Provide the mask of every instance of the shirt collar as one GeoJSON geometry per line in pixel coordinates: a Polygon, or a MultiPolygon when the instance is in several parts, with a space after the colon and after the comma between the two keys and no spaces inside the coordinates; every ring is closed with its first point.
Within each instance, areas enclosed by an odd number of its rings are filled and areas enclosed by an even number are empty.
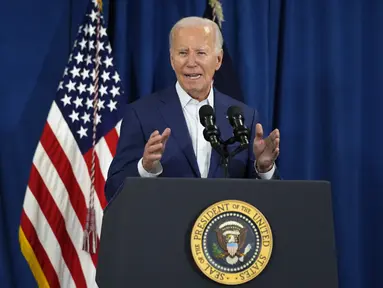
{"type": "MultiPolygon", "coordinates": [[[[187,104],[194,99],[189,95],[187,93],[181,86],[177,80],[176,85],[176,90],[179,97],[182,108],[184,109],[187,104]]],[[[208,96],[206,100],[207,100],[207,104],[208,104],[213,107],[214,107],[214,92],[213,85],[212,85],[208,96]]]]}

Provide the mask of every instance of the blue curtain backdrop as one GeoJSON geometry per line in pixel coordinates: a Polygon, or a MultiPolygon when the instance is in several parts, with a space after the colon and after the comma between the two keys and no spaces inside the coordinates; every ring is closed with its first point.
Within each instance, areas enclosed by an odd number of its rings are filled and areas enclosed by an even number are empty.
{"type": "MultiPolygon", "coordinates": [[[[258,109],[263,124],[267,133],[277,126],[281,132],[281,153],[278,165],[284,179],[313,179],[330,180],[332,184],[336,236],[339,260],[340,287],[350,288],[383,287],[383,233],[381,227],[383,216],[383,160],[381,127],[383,102],[383,2],[378,0],[312,0],[308,1],[290,0],[223,0],[224,17],[223,31],[226,43],[236,69],[246,103],[258,109]]],[[[33,154],[52,100],[65,65],[88,0],[39,0],[35,1],[5,1],[0,10],[0,126],[1,130],[0,153],[0,287],[35,287],[35,282],[20,252],[18,237],[19,218],[33,154]]],[[[123,81],[128,101],[132,101],[173,83],[175,78],[169,64],[168,49],[168,33],[172,25],[181,17],[192,15],[204,15],[205,0],[111,0],[103,1],[116,62],[123,81]]]]}

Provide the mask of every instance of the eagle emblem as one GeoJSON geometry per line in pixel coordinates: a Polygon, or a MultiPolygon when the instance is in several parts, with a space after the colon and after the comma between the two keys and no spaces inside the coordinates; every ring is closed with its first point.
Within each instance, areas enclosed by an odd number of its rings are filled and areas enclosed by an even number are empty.
{"type": "Polygon", "coordinates": [[[236,221],[226,221],[219,225],[217,229],[215,230],[218,243],[213,243],[213,255],[218,259],[225,259],[228,264],[233,265],[237,264],[238,261],[243,262],[246,255],[252,248],[250,244],[246,245],[245,249],[242,250],[245,244],[247,233],[247,229],[243,225],[236,221]]]}
{"type": "Polygon", "coordinates": [[[273,244],[273,240],[271,228],[265,216],[257,208],[250,204],[239,200],[225,200],[214,203],[205,209],[196,220],[191,233],[190,244],[193,257],[196,264],[205,276],[218,283],[228,285],[237,285],[250,281],[259,275],[267,265],[271,256],[273,244]]]}

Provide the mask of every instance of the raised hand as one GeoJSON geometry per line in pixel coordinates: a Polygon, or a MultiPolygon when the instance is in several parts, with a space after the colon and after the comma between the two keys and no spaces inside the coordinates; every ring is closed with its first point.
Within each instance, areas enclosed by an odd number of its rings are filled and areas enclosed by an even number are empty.
{"type": "Polygon", "coordinates": [[[163,153],[165,150],[166,143],[169,137],[171,132],[170,128],[166,128],[161,135],[158,130],[154,131],[151,135],[148,141],[145,146],[142,162],[143,168],[147,171],[149,172],[154,169],[162,157],[163,153]]]}
{"type": "Polygon", "coordinates": [[[279,154],[280,134],[278,128],[271,132],[267,138],[263,139],[263,130],[262,125],[258,123],[256,126],[256,133],[253,145],[253,150],[256,160],[257,166],[257,170],[262,173],[266,172],[272,169],[273,165],[279,154]]]}

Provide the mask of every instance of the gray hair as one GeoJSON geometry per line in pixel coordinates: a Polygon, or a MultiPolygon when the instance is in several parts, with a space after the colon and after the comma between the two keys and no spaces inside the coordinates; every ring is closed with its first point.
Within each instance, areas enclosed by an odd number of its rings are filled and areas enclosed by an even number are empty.
{"type": "Polygon", "coordinates": [[[183,18],[176,23],[172,28],[169,35],[169,46],[171,49],[175,31],[179,28],[189,27],[208,26],[209,26],[215,30],[215,52],[218,53],[221,51],[223,43],[223,37],[220,29],[218,25],[213,21],[209,19],[193,16],[189,17],[183,18]]]}

